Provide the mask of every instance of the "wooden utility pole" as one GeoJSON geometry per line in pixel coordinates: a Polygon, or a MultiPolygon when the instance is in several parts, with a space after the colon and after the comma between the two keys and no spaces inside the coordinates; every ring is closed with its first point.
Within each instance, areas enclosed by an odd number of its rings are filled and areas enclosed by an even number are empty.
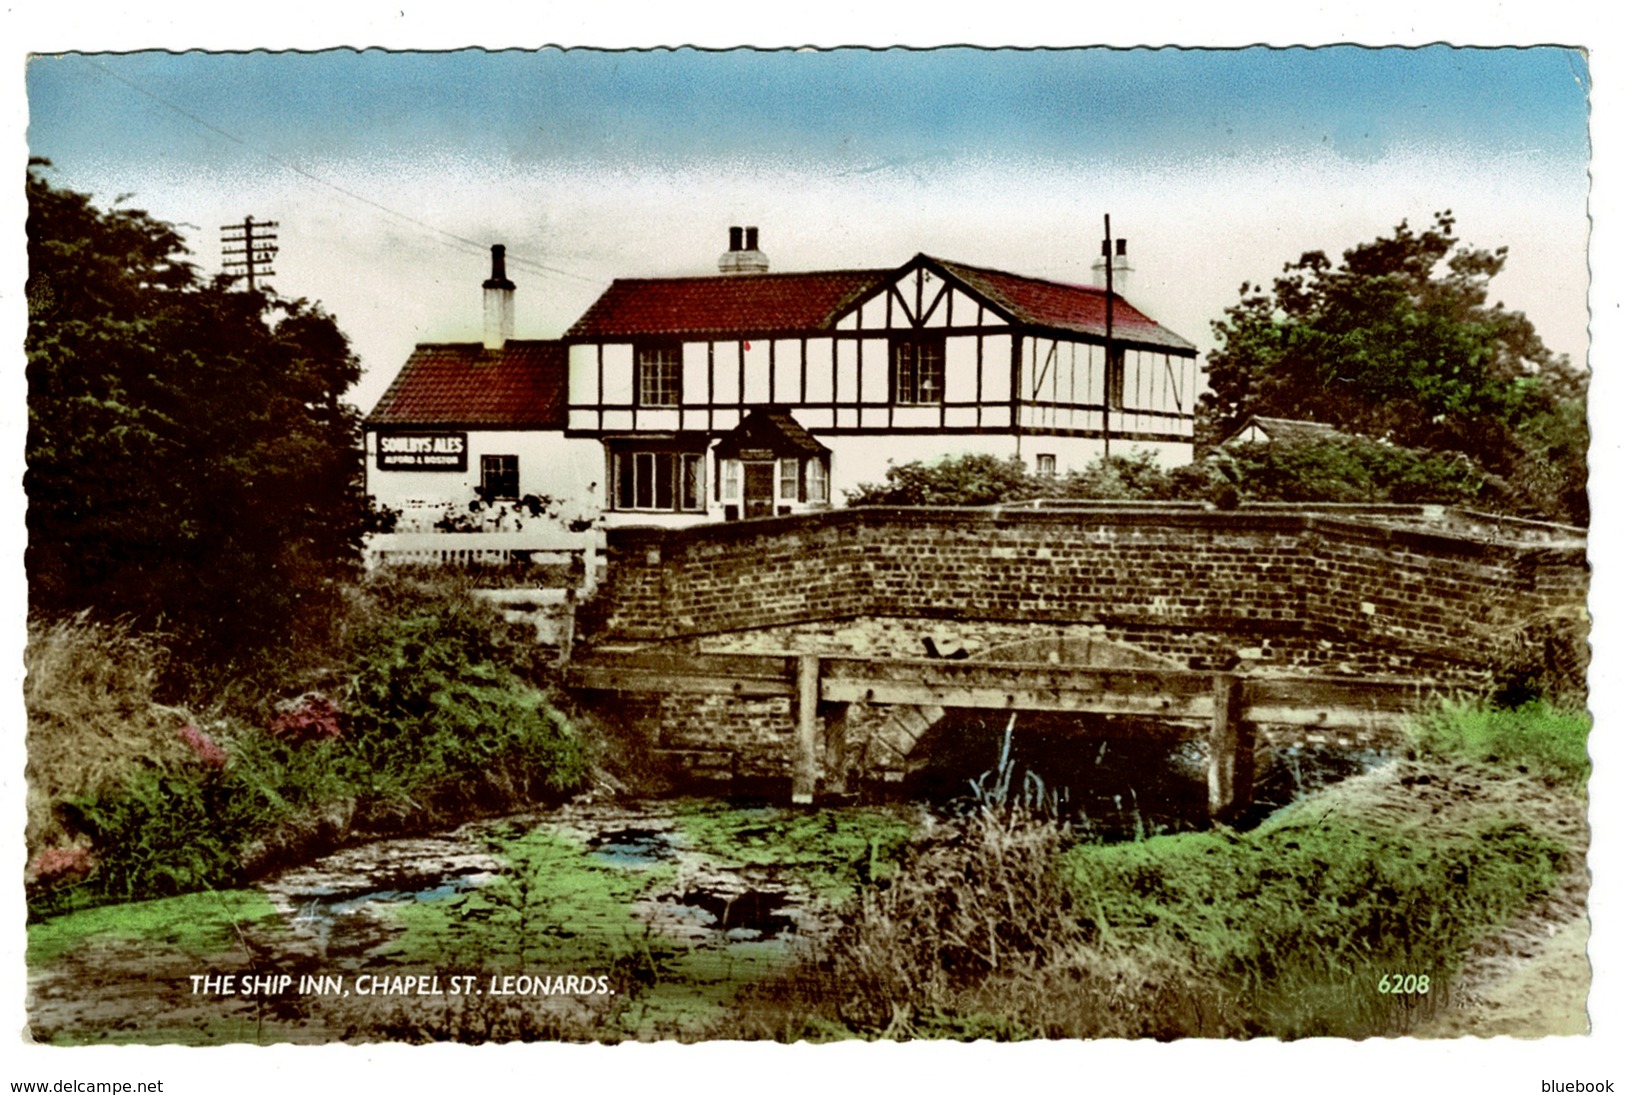
{"type": "Polygon", "coordinates": [[[270,265],[278,251],[277,236],[272,230],[280,226],[278,221],[256,222],[250,214],[239,224],[221,226],[222,264],[226,274],[233,279],[246,278],[248,291],[257,289],[257,280],[276,276],[270,265]]]}
{"type": "Polygon", "coordinates": [[[1112,342],[1113,330],[1113,298],[1114,294],[1113,275],[1114,258],[1109,214],[1105,214],[1104,221],[1105,235],[1102,245],[1102,253],[1105,265],[1106,282],[1105,329],[1105,360],[1102,411],[1103,457],[1109,460],[1111,436],[1109,420],[1115,376],[1112,342]]]}

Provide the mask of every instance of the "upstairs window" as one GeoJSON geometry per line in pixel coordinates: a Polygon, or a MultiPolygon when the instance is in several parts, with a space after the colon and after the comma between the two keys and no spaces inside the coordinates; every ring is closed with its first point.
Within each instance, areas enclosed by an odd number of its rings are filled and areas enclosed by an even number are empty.
{"type": "Polygon", "coordinates": [[[945,346],[943,338],[901,340],[893,343],[894,383],[894,402],[904,405],[937,405],[943,402],[945,346]]]}
{"type": "Polygon", "coordinates": [[[638,348],[636,356],[637,390],[638,405],[642,407],[677,407],[681,401],[681,381],[682,367],[680,346],[650,346],[638,348]]]}
{"type": "Polygon", "coordinates": [[[482,455],[481,460],[481,493],[487,500],[516,500],[519,496],[519,468],[517,455],[482,455]]]}

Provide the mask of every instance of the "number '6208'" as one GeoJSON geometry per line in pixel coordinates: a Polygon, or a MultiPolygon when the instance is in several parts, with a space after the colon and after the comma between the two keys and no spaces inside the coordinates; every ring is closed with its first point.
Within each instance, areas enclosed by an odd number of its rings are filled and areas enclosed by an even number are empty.
{"type": "Polygon", "coordinates": [[[1384,974],[1378,984],[1378,994],[1427,994],[1430,990],[1430,976],[1426,974],[1384,974]]]}

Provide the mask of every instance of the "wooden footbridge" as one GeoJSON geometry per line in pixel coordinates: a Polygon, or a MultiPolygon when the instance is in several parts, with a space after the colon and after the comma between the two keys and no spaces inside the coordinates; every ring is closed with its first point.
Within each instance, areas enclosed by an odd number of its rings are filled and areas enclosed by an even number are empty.
{"type": "MultiPolygon", "coordinates": [[[[592,653],[567,665],[565,678],[573,687],[611,693],[734,697],[741,700],[788,699],[794,726],[790,741],[793,802],[812,803],[816,792],[845,793],[852,770],[847,722],[872,707],[909,707],[936,714],[951,708],[1112,716],[1143,733],[1207,740],[1209,811],[1220,818],[1251,803],[1257,726],[1317,728],[1332,731],[1393,730],[1437,694],[1437,686],[1417,679],[1246,675],[1144,667],[1124,668],[1002,661],[824,656],[815,654],[680,654],[631,650],[592,653]]],[[[915,721],[920,732],[935,719],[930,715],[915,721]]]]}

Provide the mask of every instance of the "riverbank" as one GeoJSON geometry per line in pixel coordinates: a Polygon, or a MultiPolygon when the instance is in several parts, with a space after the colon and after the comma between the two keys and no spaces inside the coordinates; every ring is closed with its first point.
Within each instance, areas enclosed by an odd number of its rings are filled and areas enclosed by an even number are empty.
{"type": "MultiPolygon", "coordinates": [[[[77,623],[30,647],[30,843],[33,859],[29,1016],[36,1038],[62,1042],[623,1040],[629,1038],[1301,1037],[1471,1033],[1479,1020],[1500,1030],[1535,1020],[1497,997],[1547,927],[1567,945],[1541,951],[1545,980],[1572,996],[1589,975],[1573,962],[1584,898],[1586,718],[1544,706],[1451,708],[1417,724],[1409,757],[1304,796],[1245,831],[1147,823],[1179,796],[1155,791],[1138,763],[1120,765],[1133,823],[1114,842],[1100,825],[1053,811],[1102,791],[1100,754],[1078,771],[998,772],[969,804],[801,810],[728,803],[579,797],[595,744],[520,674],[487,610],[453,590],[392,580],[371,590],[345,665],[340,705],[306,694],[261,722],[200,723],[153,700],[139,644],[77,623]],[[459,826],[502,809],[534,812],[459,826]]],[[[1063,752],[1042,737],[1022,739],[1035,758],[1063,752]]]]}
{"type": "Polygon", "coordinates": [[[690,800],[603,800],[363,846],[279,873],[248,890],[91,909],[31,926],[29,1018],[35,1038],[52,1042],[617,1041],[622,1039],[1195,1036],[1538,1035],[1572,1029],[1584,1000],[1585,807],[1574,786],[1482,761],[1416,756],[1318,791],[1248,833],[1182,833],[1111,845],[1080,844],[1050,822],[979,829],[910,806],[806,811],[690,800]],[[292,978],[281,990],[194,991],[196,975],[292,978]],[[1382,975],[1428,976],[1428,993],[1381,993],[1382,975]],[[1409,930],[1408,965],[1389,967],[1379,943],[1409,930]],[[964,927],[994,905],[1013,911],[980,935],[964,927]]]}

